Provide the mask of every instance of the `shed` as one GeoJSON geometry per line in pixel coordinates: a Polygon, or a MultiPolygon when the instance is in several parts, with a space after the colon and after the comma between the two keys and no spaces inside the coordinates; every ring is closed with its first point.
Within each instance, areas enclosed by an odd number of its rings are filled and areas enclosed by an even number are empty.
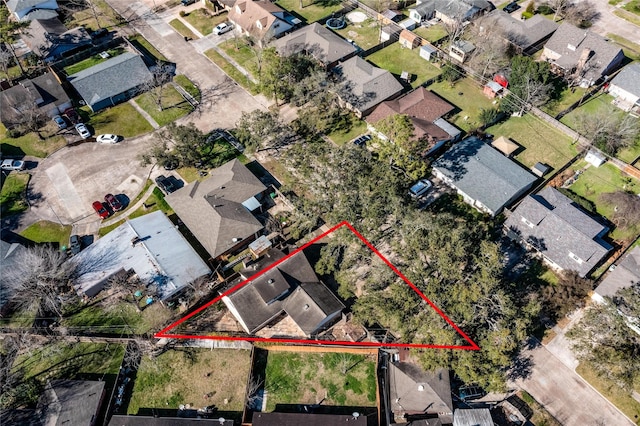
{"type": "Polygon", "coordinates": [[[388,20],[393,22],[397,22],[401,20],[403,16],[401,12],[395,10],[387,9],[382,14],[383,17],[388,20]]]}
{"type": "Polygon", "coordinates": [[[412,32],[406,29],[401,31],[399,38],[399,42],[402,47],[405,48],[413,49],[417,47],[421,44],[421,38],[412,32]]]}
{"type": "Polygon", "coordinates": [[[504,88],[498,83],[494,81],[490,81],[483,87],[483,92],[488,98],[492,99],[498,96],[501,96],[504,88]]]}
{"type": "Polygon", "coordinates": [[[606,157],[600,152],[593,150],[589,150],[585,157],[585,161],[586,161],[596,167],[598,167],[602,165],[606,161],[606,157]]]}
{"type": "Polygon", "coordinates": [[[502,87],[507,88],[508,86],[508,81],[506,77],[503,74],[499,73],[495,75],[494,74],[493,81],[495,82],[502,86],[502,87]]]}
{"type": "Polygon", "coordinates": [[[408,30],[412,30],[416,28],[417,24],[418,23],[414,20],[409,18],[400,22],[399,25],[403,28],[408,30]]]}
{"type": "Polygon", "coordinates": [[[501,152],[507,157],[511,157],[514,152],[519,149],[519,145],[514,142],[510,139],[503,136],[501,136],[495,140],[491,144],[492,146],[501,152]]]}
{"type": "Polygon", "coordinates": [[[547,164],[539,162],[537,162],[531,169],[534,174],[540,177],[542,177],[548,173],[551,170],[551,166],[547,165],[547,164]]]}
{"type": "Polygon", "coordinates": [[[438,50],[432,45],[428,43],[427,43],[420,48],[420,53],[419,51],[420,57],[421,57],[427,60],[429,60],[433,57],[434,59],[437,55],[438,50]]]}
{"type": "Polygon", "coordinates": [[[382,42],[397,38],[400,32],[401,31],[397,25],[387,25],[381,28],[380,41],[382,42]]]}
{"type": "Polygon", "coordinates": [[[462,40],[458,40],[450,46],[450,50],[449,52],[450,56],[460,62],[464,62],[469,57],[471,52],[475,51],[475,47],[472,43],[462,40]]]}

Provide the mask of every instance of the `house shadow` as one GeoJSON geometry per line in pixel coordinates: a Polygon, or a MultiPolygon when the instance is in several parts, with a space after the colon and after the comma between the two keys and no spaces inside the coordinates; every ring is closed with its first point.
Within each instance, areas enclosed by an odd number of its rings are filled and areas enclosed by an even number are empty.
{"type": "Polygon", "coordinates": [[[255,160],[245,165],[265,186],[271,185],[277,189],[281,187],[281,183],[266,169],[257,161],[255,160]]]}
{"type": "Polygon", "coordinates": [[[318,404],[276,404],[274,412],[287,413],[301,413],[335,415],[353,416],[354,418],[359,417],[365,417],[368,419],[367,424],[369,426],[373,426],[377,424],[377,407],[347,406],[334,406],[318,404]]]}

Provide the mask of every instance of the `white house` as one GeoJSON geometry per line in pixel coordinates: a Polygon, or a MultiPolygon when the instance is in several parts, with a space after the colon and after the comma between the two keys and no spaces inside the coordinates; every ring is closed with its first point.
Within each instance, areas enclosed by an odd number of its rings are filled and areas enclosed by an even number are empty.
{"type": "Polygon", "coordinates": [[[608,90],[609,94],[615,97],[614,104],[625,111],[630,111],[635,108],[640,110],[640,63],[632,63],[623,68],[619,74],[611,80],[608,90]]]}
{"type": "Polygon", "coordinates": [[[33,19],[52,19],[57,17],[58,4],[57,4],[56,0],[10,0],[6,2],[8,10],[19,20],[24,21],[29,21],[33,19]]]}

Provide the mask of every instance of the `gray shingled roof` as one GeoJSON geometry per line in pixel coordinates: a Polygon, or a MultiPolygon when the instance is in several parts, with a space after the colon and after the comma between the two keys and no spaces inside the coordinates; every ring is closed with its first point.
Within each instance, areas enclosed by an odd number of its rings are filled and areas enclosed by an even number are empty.
{"type": "Polygon", "coordinates": [[[640,97],[640,63],[633,63],[624,67],[616,77],[611,80],[611,85],[614,85],[636,96],[640,97]]]}
{"type": "Polygon", "coordinates": [[[105,385],[105,381],[63,380],[52,380],[46,383],[44,391],[38,402],[38,409],[42,414],[43,424],[50,425],[61,425],[65,424],[74,425],[87,425],[92,424],[99,411],[105,385]]]}
{"type": "Polygon", "coordinates": [[[454,415],[453,426],[494,426],[494,425],[489,408],[480,408],[478,409],[456,409],[454,415]]]}
{"type": "Polygon", "coordinates": [[[141,56],[135,54],[130,52],[127,52],[72,75],[68,77],[68,81],[73,85],[80,95],[89,105],[93,105],[101,101],[136,88],[152,79],[152,75],[144,63],[141,56]]]}
{"type": "Polygon", "coordinates": [[[331,315],[337,312],[342,311],[345,307],[323,283],[317,282],[306,282],[299,285],[286,300],[283,307],[285,311],[304,332],[307,336],[313,334],[324,320],[331,315]]]}
{"type": "Polygon", "coordinates": [[[92,39],[84,27],[78,27],[71,29],[67,29],[57,17],[53,19],[35,19],[31,21],[28,33],[22,35],[22,38],[35,54],[45,58],[58,56],[64,52],[78,47],[84,45],[88,45],[92,43],[92,39]]]}
{"type": "Polygon", "coordinates": [[[210,172],[211,176],[203,181],[194,182],[165,197],[165,199],[197,239],[213,258],[220,256],[236,245],[240,240],[233,241],[233,239],[245,239],[260,231],[263,227],[260,223],[241,203],[266,190],[265,186],[244,165],[235,159],[210,172]]]}
{"type": "Polygon", "coordinates": [[[487,15],[482,25],[495,25],[504,31],[506,38],[521,48],[526,49],[538,43],[551,35],[559,26],[557,23],[540,15],[535,15],[527,20],[518,19],[500,9],[496,9],[487,15]]]}
{"type": "Polygon", "coordinates": [[[353,45],[342,38],[330,30],[321,25],[316,22],[301,28],[275,41],[274,46],[281,55],[288,55],[305,51],[317,60],[326,65],[340,60],[354,53],[356,49],[353,45]]]}
{"type": "Polygon", "coordinates": [[[137,415],[113,415],[110,420],[109,426],[234,426],[235,422],[230,419],[228,419],[221,421],[219,416],[213,416],[217,418],[208,419],[200,418],[172,417],[139,416],[137,415]]]}
{"type": "Polygon", "coordinates": [[[477,138],[470,137],[453,146],[440,158],[433,163],[433,168],[443,174],[459,190],[473,199],[478,201],[495,213],[500,211],[510,199],[530,186],[535,182],[536,178],[533,174],[505,156],[489,145],[477,138]]]}
{"type": "Polygon", "coordinates": [[[307,426],[367,426],[369,421],[369,416],[364,416],[354,417],[353,415],[335,414],[296,413],[264,412],[255,412],[252,418],[252,422],[253,426],[298,426],[302,425],[307,426]]]}
{"type": "Polygon", "coordinates": [[[601,296],[606,297],[611,297],[615,295],[617,291],[631,286],[636,283],[640,283],[640,246],[636,246],[631,251],[624,255],[623,259],[619,262],[614,270],[608,273],[606,277],[596,289],[595,292],[601,296]]]}
{"type": "Polygon", "coordinates": [[[400,362],[389,364],[389,380],[391,409],[396,416],[405,413],[442,413],[444,416],[443,420],[451,421],[451,416],[453,409],[449,372],[446,368],[433,371],[426,371],[417,365],[409,362],[400,362]]]}
{"type": "Polygon", "coordinates": [[[346,102],[361,112],[367,111],[385,100],[397,95],[402,91],[403,87],[389,71],[374,66],[358,56],[355,56],[344,62],[337,65],[334,70],[338,75],[344,78],[343,84],[340,93],[340,97],[346,102]]]}
{"type": "Polygon", "coordinates": [[[588,59],[588,66],[589,68],[585,74],[585,78],[595,80],[602,76],[609,66],[618,56],[622,51],[619,47],[607,41],[601,36],[588,30],[578,28],[569,23],[563,22],[547,42],[545,48],[561,56],[553,62],[565,69],[570,70],[576,67],[579,61],[584,49],[590,49],[594,54],[588,59]]]}
{"type": "Polygon", "coordinates": [[[515,234],[524,241],[533,245],[544,256],[563,269],[577,271],[582,277],[587,274],[605,257],[612,247],[600,238],[609,229],[599,223],[584,212],[568,198],[552,187],[547,187],[538,193],[527,196],[514,211],[504,224],[505,228],[515,234]],[[582,260],[581,264],[568,256],[571,252],[582,260]],[[534,225],[532,228],[523,219],[534,225]]]}

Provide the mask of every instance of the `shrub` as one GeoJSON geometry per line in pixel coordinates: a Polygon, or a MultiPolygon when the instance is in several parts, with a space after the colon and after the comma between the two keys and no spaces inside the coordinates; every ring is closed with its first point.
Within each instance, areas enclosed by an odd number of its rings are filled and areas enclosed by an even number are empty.
{"type": "Polygon", "coordinates": [[[188,15],[186,11],[182,10],[181,10],[179,14],[180,17],[184,17],[188,15]]]}
{"type": "Polygon", "coordinates": [[[525,11],[523,12],[522,13],[522,18],[526,20],[527,19],[531,18],[534,14],[530,12],[525,11]]]}
{"type": "Polygon", "coordinates": [[[567,197],[587,211],[593,214],[597,214],[595,204],[589,200],[575,193],[569,189],[565,188],[558,188],[558,191],[567,197]]]}
{"type": "MultiPolygon", "coordinates": [[[[535,12],[535,7],[534,2],[533,0],[529,2],[525,10],[525,13],[530,14],[532,17],[535,12]]],[[[524,13],[523,14],[524,16],[524,13]]]]}
{"type": "Polygon", "coordinates": [[[538,14],[549,15],[555,13],[554,9],[547,4],[542,4],[537,8],[537,12],[538,14]]]}

